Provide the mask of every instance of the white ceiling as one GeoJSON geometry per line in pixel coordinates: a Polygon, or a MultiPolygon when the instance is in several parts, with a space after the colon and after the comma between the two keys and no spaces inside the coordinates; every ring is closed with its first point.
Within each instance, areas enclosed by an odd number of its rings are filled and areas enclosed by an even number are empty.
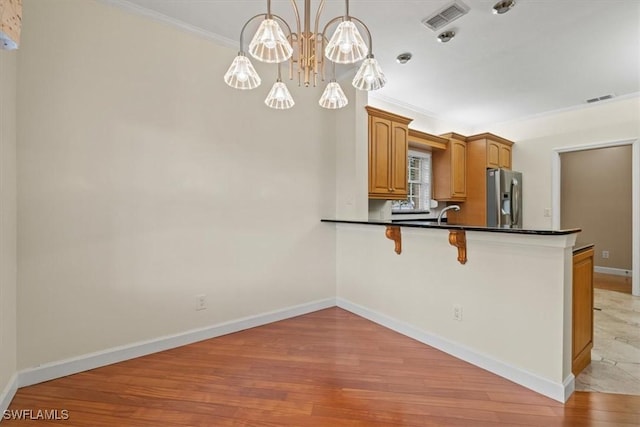
{"type": "MultiPolygon", "coordinates": [[[[434,32],[422,25],[420,21],[453,0],[394,1],[354,0],[350,2],[350,14],[365,22],[373,34],[373,51],[388,79],[387,85],[372,96],[402,104],[444,120],[475,127],[583,105],[588,99],[608,94],[627,96],[640,93],[640,0],[519,0],[511,11],[503,15],[493,15],[491,9],[496,0],[460,0],[470,8],[469,13],[439,30],[454,30],[457,36],[448,43],[438,43],[434,32]],[[411,52],[414,58],[406,65],[396,64],[395,57],[402,52],[411,52]]],[[[126,2],[172,18],[204,31],[237,48],[241,27],[248,18],[266,11],[266,0],[110,0],[122,4],[126,2]]],[[[345,1],[328,0],[320,21],[322,26],[332,18],[343,14],[345,1]]],[[[290,21],[292,17],[290,0],[272,0],[272,11],[290,21]]],[[[312,22],[319,1],[312,0],[312,22]]],[[[247,45],[252,35],[250,31],[244,38],[247,45]]],[[[356,74],[353,68],[344,71],[350,75],[356,74]]],[[[304,1],[297,2],[302,10],[304,1]]]]}

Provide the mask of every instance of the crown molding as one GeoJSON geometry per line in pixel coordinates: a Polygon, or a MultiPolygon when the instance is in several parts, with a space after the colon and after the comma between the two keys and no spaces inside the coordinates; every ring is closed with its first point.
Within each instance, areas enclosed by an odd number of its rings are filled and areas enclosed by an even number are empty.
{"type": "Polygon", "coordinates": [[[438,120],[444,120],[435,113],[407,102],[398,100],[398,99],[370,92],[370,99],[376,99],[396,106],[402,108],[407,109],[425,116],[438,120]]]}
{"type": "Polygon", "coordinates": [[[239,42],[184,22],[182,21],[132,3],[126,0],[98,0],[98,2],[121,9],[130,13],[145,17],[158,22],[163,23],[212,41],[224,46],[237,50],[239,46],[239,42]]]}
{"type": "Polygon", "coordinates": [[[634,92],[627,94],[618,96],[602,101],[591,103],[584,103],[558,109],[523,116],[509,120],[481,125],[474,126],[475,129],[499,126],[510,124],[517,123],[540,118],[543,118],[559,114],[588,109],[602,106],[608,104],[640,97],[640,92],[634,92]]]}

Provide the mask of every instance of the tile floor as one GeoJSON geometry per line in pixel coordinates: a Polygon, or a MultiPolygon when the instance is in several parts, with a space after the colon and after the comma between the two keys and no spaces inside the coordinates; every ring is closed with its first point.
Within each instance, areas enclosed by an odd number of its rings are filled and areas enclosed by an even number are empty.
{"type": "Polygon", "coordinates": [[[576,377],[575,390],[640,395],[640,297],[635,297],[630,294],[602,289],[594,289],[594,305],[597,310],[594,311],[594,346],[592,350],[592,363],[576,377]]]}

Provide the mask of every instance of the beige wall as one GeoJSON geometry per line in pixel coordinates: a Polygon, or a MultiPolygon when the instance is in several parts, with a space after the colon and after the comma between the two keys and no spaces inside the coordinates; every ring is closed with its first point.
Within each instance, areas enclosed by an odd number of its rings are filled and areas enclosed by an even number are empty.
{"type": "Polygon", "coordinates": [[[492,132],[514,141],[513,154],[513,169],[523,172],[523,219],[525,228],[552,228],[552,218],[545,215],[545,209],[550,209],[552,205],[552,157],[554,149],[615,141],[633,140],[640,138],[640,95],[633,98],[609,101],[601,104],[590,105],[580,109],[548,114],[503,124],[498,124],[475,130],[479,132],[492,132]]]}
{"type": "Polygon", "coordinates": [[[17,52],[0,50],[0,404],[2,404],[3,392],[10,382],[11,378],[16,372],[17,339],[16,312],[17,273],[16,244],[16,76],[17,52]]]}
{"type": "Polygon", "coordinates": [[[335,213],[335,114],[321,109],[317,103],[322,88],[308,89],[291,86],[297,105],[290,111],[272,111],[262,103],[275,76],[274,67],[258,67],[264,82],[256,91],[235,91],[224,84],[223,76],[237,51],[93,0],[26,1],[19,65],[18,92],[18,211],[20,220],[19,251],[18,357],[20,369],[335,296],[335,231],[319,219],[335,213]],[[206,294],[208,309],[195,312],[195,295],[206,294]]]}
{"type": "Polygon", "coordinates": [[[582,243],[596,243],[595,264],[597,266],[631,270],[632,201],[632,150],[630,145],[624,146],[563,153],[561,155],[561,228],[581,228],[582,232],[577,239],[582,243]],[[602,259],[602,251],[609,251],[609,259],[602,259]]]}
{"type": "Polygon", "coordinates": [[[393,243],[384,237],[384,231],[380,226],[338,225],[337,277],[339,304],[354,304],[375,320],[395,324],[404,333],[418,337],[426,335],[434,345],[502,375],[508,375],[520,370],[528,375],[510,376],[514,381],[560,400],[564,381],[569,380],[571,364],[570,306],[571,247],[576,235],[554,236],[538,236],[497,233],[466,232],[468,262],[462,266],[457,260],[457,250],[449,244],[447,230],[402,228],[402,253],[399,257],[393,250],[393,243]],[[453,304],[462,306],[462,321],[453,320],[453,304]],[[486,364],[479,355],[491,361],[486,364]],[[536,377],[541,381],[532,380],[529,375],[536,377]]]}

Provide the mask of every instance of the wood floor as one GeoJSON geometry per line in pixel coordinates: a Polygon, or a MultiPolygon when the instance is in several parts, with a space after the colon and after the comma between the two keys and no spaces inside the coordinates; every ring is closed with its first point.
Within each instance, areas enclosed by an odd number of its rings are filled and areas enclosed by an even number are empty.
{"type": "Polygon", "coordinates": [[[631,277],[625,276],[613,275],[601,273],[594,272],[594,288],[609,290],[631,294],[632,292],[632,286],[631,277]]]}
{"type": "Polygon", "coordinates": [[[1,426],[173,426],[487,426],[505,425],[566,426],[640,426],[640,396],[629,396],[578,392],[564,405],[338,308],[332,308],[291,319],[20,389],[9,408],[13,411],[31,410],[30,416],[36,417],[39,410],[58,410],[58,416],[68,414],[68,419],[55,422],[42,420],[26,421],[4,420],[1,426]]]}

